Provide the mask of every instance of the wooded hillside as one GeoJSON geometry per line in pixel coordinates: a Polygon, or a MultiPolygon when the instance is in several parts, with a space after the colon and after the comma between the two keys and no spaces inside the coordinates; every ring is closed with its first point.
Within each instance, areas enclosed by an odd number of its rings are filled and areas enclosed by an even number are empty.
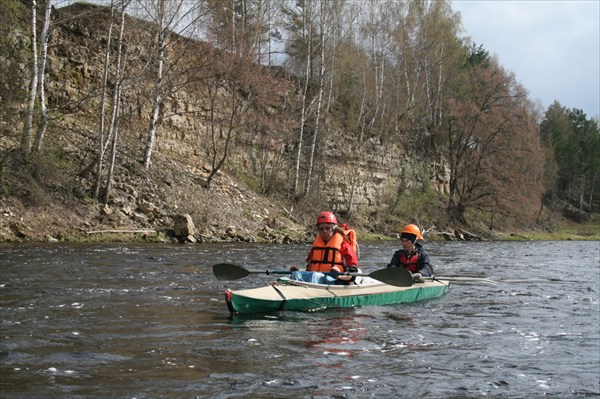
{"type": "Polygon", "coordinates": [[[182,0],[128,0],[54,8],[50,1],[0,0],[0,71],[4,77],[0,90],[0,124],[2,232],[3,238],[43,239],[48,236],[69,239],[93,231],[151,228],[172,233],[176,219],[188,214],[198,230],[189,235],[203,241],[217,240],[282,241],[302,238],[318,210],[333,210],[345,221],[375,233],[395,233],[398,224],[415,222],[432,234],[460,227],[485,235],[497,230],[552,228],[558,216],[584,221],[599,209],[600,135],[597,121],[589,119],[582,111],[565,109],[557,102],[544,111],[532,104],[525,88],[482,47],[461,36],[460,18],[446,1],[398,1],[252,0],[189,2],[182,0]]]}

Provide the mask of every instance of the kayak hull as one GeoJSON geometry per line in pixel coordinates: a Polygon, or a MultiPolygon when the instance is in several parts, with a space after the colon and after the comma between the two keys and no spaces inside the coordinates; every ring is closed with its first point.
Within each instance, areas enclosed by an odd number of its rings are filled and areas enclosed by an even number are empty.
{"type": "Polygon", "coordinates": [[[233,291],[228,289],[225,294],[228,309],[233,314],[266,313],[284,310],[293,311],[315,311],[330,308],[349,308],[367,306],[376,306],[415,302],[437,297],[447,292],[449,285],[449,281],[428,281],[415,284],[409,287],[397,287],[377,282],[369,284],[353,285],[328,285],[307,283],[283,278],[264,287],[233,291]]]}

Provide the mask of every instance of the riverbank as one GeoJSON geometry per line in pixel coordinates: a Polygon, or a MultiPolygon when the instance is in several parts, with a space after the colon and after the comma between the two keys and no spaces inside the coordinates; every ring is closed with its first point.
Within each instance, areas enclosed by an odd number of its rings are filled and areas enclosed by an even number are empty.
{"type": "MultiPolygon", "coordinates": [[[[12,185],[0,198],[0,242],[198,242],[236,242],[301,243],[310,242],[314,236],[313,226],[315,211],[327,208],[315,202],[291,205],[279,198],[259,194],[234,176],[226,172],[218,172],[209,189],[204,185],[209,169],[201,164],[180,163],[157,154],[152,168],[145,170],[139,163],[131,162],[119,166],[119,179],[112,185],[110,199],[104,204],[89,197],[94,183],[92,177],[65,170],[50,162],[44,164],[37,183],[21,168],[10,169],[12,185]]],[[[522,229],[489,230],[485,224],[478,223],[462,228],[434,221],[435,210],[431,208],[431,215],[420,218],[427,241],[448,240],[600,240],[600,216],[594,215],[585,223],[577,223],[555,213],[545,229],[539,226],[526,226],[522,229]]],[[[340,220],[347,223],[358,232],[359,241],[397,240],[401,224],[414,222],[408,217],[380,218],[358,214],[350,220],[338,214],[340,220]]]]}
{"type": "Polygon", "coordinates": [[[512,233],[503,233],[501,236],[503,240],[524,240],[547,241],[560,241],[564,240],[583,241],[600,241],[600,225],[597,221],[586,224],[577,224],[573,223],[560,226],[550,231],[543,230],[537,231],[522,232],[518,234],[512,233]]]}
{"type": "MultiPolygon", "coordinates": [[[[236,206],[224,207],[220,218],[211,225],[196,226],[193,237],[183,238],[174,234],[173,219],[163,210],[155,210],[161,223],[156,221],[152,222],[139,211],[132,212],[134,217],[125,217],[120,207],[83,203],[74,203],[47,199],[43,206],[26,206],[23,202],[5,198],[0,199],[0,243],[50,242],[105,243],[174,242],[255,242],[278,243],[306,243],[311,241],[314,233],[309,224],[303,225],[288,218],[283,209],[273,204],[265,204],[246,193],[238,193],[238,202],[236,206]],[[255,215],[254,219],[249,218],[244,224],[234,220],[240,215],[230,210],[245,207],[243,214],[255,215]],[[270,216],[258,217],[262,213],[270,216]]],[[[539,241],[560,241],[565,240],[600,241],[600,224],[596,219],[584,225],[562,220],[552,229],[543,229],[489,233],[484,236],[461,234],[459,229],[450,229],[452,233],[433,229],[424,237],[426,241],[460,240],[539,241]]],[[[385,241],[398,239],[397,233],[387,231],[381,232],[368,231],[360,226],[355,226],[360,241],[385,241]]]]}

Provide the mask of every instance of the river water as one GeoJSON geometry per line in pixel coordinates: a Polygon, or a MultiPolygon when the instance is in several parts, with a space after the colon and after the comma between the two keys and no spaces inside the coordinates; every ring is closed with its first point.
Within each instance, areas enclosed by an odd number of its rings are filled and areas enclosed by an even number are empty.
{"type": "MultiPolygon", "coordinates": [[[[473,275],[501,281],[497,286],[454,282],[445,296],[420,303],[304,313],[286,312],[248,317],[230,317],[223,300],[223,290],[261,286],[273,277],[255,273],[241,280],[224,283],[213,278],[210,265],[222,262],[236,263],[254,270],[285,270],[292,264],[302,264],[308,245],[217,244],[185,245],[71,245],[57,244],[0,246],[0,398],[386,398],[409,397],[438,398],[587,398],[600,396],[600,242],[528,242],[426,243],[437,275],[473,275]]],[[[367,273],[387,264],[398,242],[362,243],[361,266],[367,273]]]]}

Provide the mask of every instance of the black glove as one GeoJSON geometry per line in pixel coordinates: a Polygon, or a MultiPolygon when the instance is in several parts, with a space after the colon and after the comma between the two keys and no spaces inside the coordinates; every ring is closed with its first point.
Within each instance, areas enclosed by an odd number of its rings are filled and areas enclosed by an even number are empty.
{"type": "Polygon", "coordinates": [[[351,267],[348,267],[347,271],[350,273],[358,273],[358,268],[354,266],[349,266],[351,267]]]}
{"type": "Polygon", "coordinates": [[[299,270],[297,266],[291,266],[290,269],[291,272],[297,271],[299,270]]]}

